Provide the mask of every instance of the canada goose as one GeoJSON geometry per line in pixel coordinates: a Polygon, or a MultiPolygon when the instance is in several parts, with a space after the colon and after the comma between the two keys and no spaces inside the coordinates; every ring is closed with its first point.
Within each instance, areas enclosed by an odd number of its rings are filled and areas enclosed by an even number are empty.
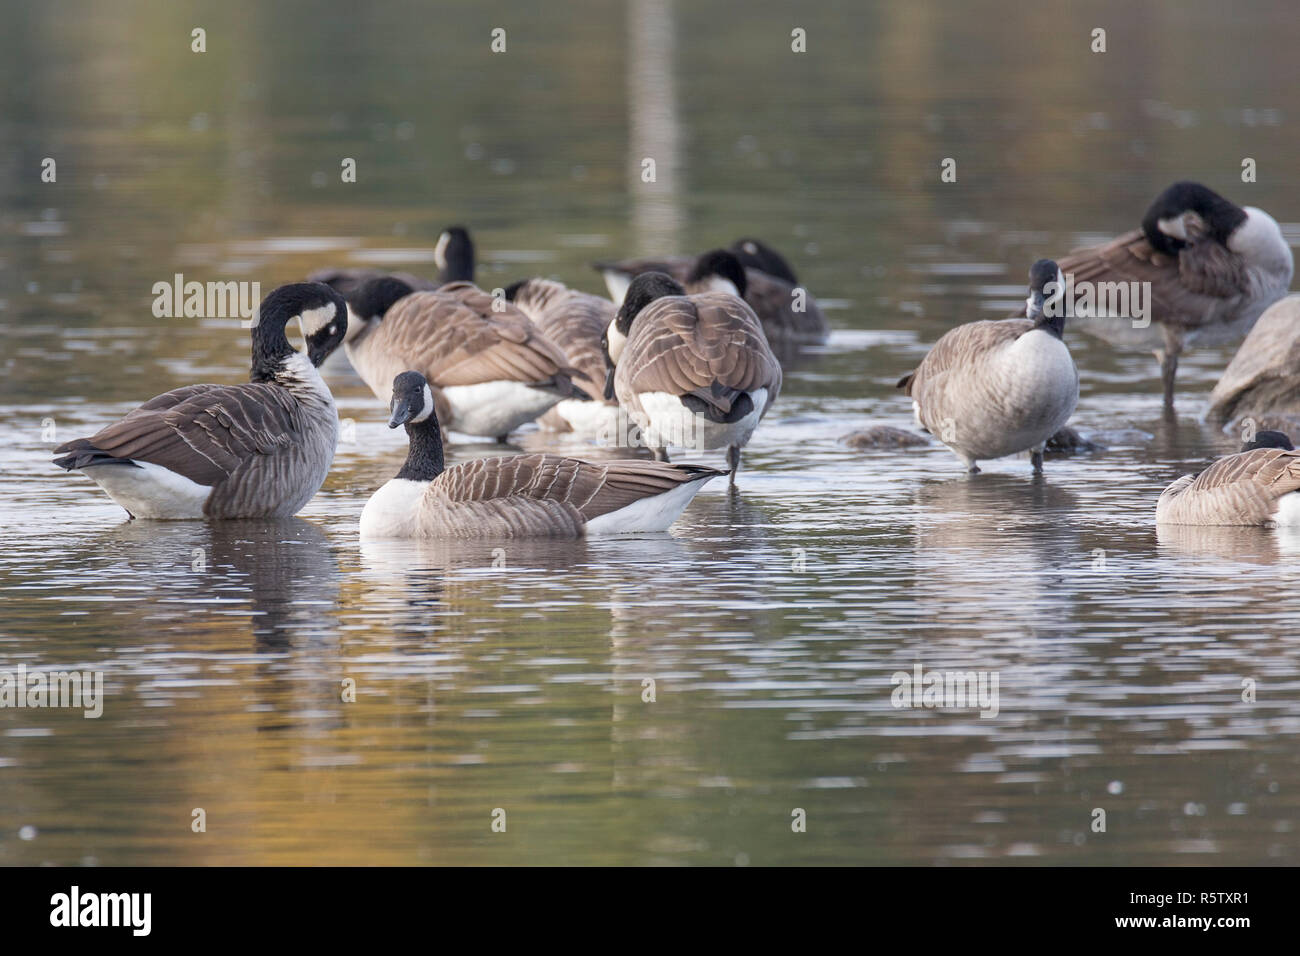
{"type": "Polygon", "coordinates": [[[540,333],[522,311],[466,282],[449,283],[434,291],[413,292],[410,286],[390,276],[369,281],[353,292],[349,304],[352,317],[345,342],[347,354],[358,374],[382,401],[390,401],[393,376],[414,366],[430,379],[443,423],[449,430],[501,440],[520,425],[533,420],[573,391],[564,352],[540,333]]]}
{"type": "Polygon", "coordinates": [[[950,330],[933,346],[916,369],[897,383],[912,400],[916,422],[952,449],[973,473],[980,471],[976,462],[1030,450],[1033,470],[1041,473],[1044,445],[1072,415],[1078,399],[1078,373],[1063,339],[1064,311],[1061,301],[1064,281],[1055,261],[1043,259],[1031,266],[1027,318],[975,321],[950,330]]]}
{"type": "Polygon", "coordinates": [[[431,291],[449,282],[458,281],[472,282],[475,274],[475,249],[468,230],[460,226],[452,226],[442,232],[435,246],[434,257],[439,273],[437,280],[424,279],[407,272],[388,272],[371,268],[325,268],[309,274],[308,281],[322,282],[334,288],[347,299],[366,282],[387,276],[399,279],[416,291],[431,291]]]}
{"type": "Polygon", "coordinates": [[[637,460],[596,463],[547,454],[535,454],[482,458],[445,469],[443,447],[433,396],[427,380],[416,370],[399,374],[392,384],[390,428],[405,425],[409,443],[408,456],[401,470],[369,499],[360,518],[361,539],[390,538],[568,537],[587,535],[665,531],[676,519],[705,483],[723,472],[706,467],[637,460]]]}
{"type": "Polygon", "coordinates": [[[620,305],[631,281],[637,275],[652,271],[667,273],[691,293],[720,288],[718,264],[726,262],[718,253],[730,252],[742,266],[744,281],[733,281],[738,293],[749,304],[761,321],[771,345],[822,344],[829,338],[829,326],[815,300],[798,282],[788,262],[776,251],[757,239],[738,239],[728,250],[716,250],[698,257],[679,256],[595,263],[595,268],[602,273],[613,301],[620,305]]]}
{"type": "Polygon", "coordinates": [[[1168,486],[1159,497],[1156,509],[1157,524],[1204,525],[1300,526],[1300,455],[1286,434],[1274,431],[1262,431],[1238,453],[1219,459],[1198,475],[1185,475],[1168,486]]]}
{"type": "Polygon", "coordinates": [[[726,448],[732,486],[739,466],[740,450],[777,397],[782,383],[781,369],[750,306],[733,294],[715,291],[688,296],[682,286],[665,273],[649,272],[635,277],[601,344],[610,361],[605,390],[606,398],[616,396],[642,430],[644,441],[665,459],[668,444],[705,449],[726,448]]]}
{"type": "Polygon", "coordinates": [[[1178,359],[1184,349],[1193,345],[1219,345],[1242,338],[1269,305],[1286,294],[1293,272],[1293,256],[1275,220],[1261,209],[1237,206],[1197,182],[1176,182],[1161,193],[1147,210],[1140,227],[1106,243],[1072,253],[1059,261],[1062,270],[1076,285],[1090,281],[1100,294],[1104,283],[1142,283],[1129,289],[1149,288],[1149,323],[1140,329],[1131,315],[1089,315],[1076,325],[1079,329],[1123,348],[1151,349],[1161,364],[1165,405],[1172,408],[1178,359]]]}
{"type": "Polygon", "coordinates": [[[1300,296],[1289,296],[1278,301],[1267,309],[1244,340],[1211,394],[1207,417],[1218,425],[1248,417],[1258,422],[1272,416],[1300,416],[1300,296]]]}
{"type": "Polygon", "coordinates": [[[170,519],[288,517],[300,510],[319,490],[333,460],[339,428],[334,400],[315,366],[341,343],[346,333],[347,311],[341,295],[320,282],[280,286],[262,301],[252,335],[251,383],[236,385],[193,384],[157,396],[87,439],[79,439],[60,446],[54,463],[70,471],[79,470],[98,483],[133,518],[170,519]],[[296,317],[312,330],[306,356],[292,349],[285,335],[286,324],[296,317]]]}
{"type": "Polygon", "coordinates": [[[560,348],[575,371],[573,383],[583,396],[562,400],[540,418],[539,423],[552,430],[573,432],[585,436],[615,436],[619,418],[619,407],[616,401],[603,397],[607,368],[601,344],[603,334],[616,313],[616,306],[607,299],[568,288],[559,282],[538,277],[514,283],[505,289],[505,294],[537,327],[542,334],[560,348]]]}

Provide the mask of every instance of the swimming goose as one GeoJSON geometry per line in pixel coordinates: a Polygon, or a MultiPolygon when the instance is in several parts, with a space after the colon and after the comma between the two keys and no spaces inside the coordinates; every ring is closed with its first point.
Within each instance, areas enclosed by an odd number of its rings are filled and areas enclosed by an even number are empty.
{"type": "Polygon", "coordinates": [[[1293,272],[1293,255],[1275,220],[1261,209],[1235,205],[1197,182],[1176,182],[1159,195],[1148,209],[1140,227],[1106,243],[1072,253],[1059,261],[1062,270],[1075,283],[1148,283],[1150,295],[1148,325],[1137,329],[1129,316],[1081,316],[1077,328],[1121,347],[1151,349],[1161,364],[1165,404],[1172,407],[1179,354],[1190,345],[1219,345],[1242,338],[1268,306],[1286,294],[1293,272]]]}
{"type": "Polygon", "coordinates": [[[787,261],[773,249],[757,239],[738,239],[728,250],[714,250],[701,256],[676,256],[596,263],[595,268],[602,273],[613,301],[621,304],[632,279],[645,272],[658,271],[669,275],[693,293],[722,287],[719,280],[730,280],[761,321],[770,345],[821,344],[829,338],[829,326],[815,300],[798,282],[787,261]],[[737,259],[742,268],[743,280],[726,275],[725,259],[719,254],[728,252],[737,259]]]}
{"type": "Polygon", "coordinates": [[[387,272],[372,268],[329,268],[318,270],[308,276],[308,281],[322,282],[334,288],[348,299],[366,282],[387,276],[399,279],[416,291],[431,291],[449,282],[458,281],[472,282],[475,274],[475,251],[468,230],[459,226],[452,226],[442,232],[434,249],[435,263],[439,271],[437,280],[424,279],[407,272],[387,272]]]}
{"type": "Polygon", "coordinates": [[[636,276],[604,338],[603,347],[611,362],[604,391],[607,398],[616,396],[642,430],[643,440],[664,460],[668,444],[705,449],[726,448],[732,486],[739,466],[740,451],[777,397],[782,383],[781,368],[752,309],[734,294],[715,291],[688,296],[682,286],[665,273],[651,272],[636,276]]]}
{"type": "Polygon", "coordinates": [[[262,301],[252,335],[251,383],[236,385],[193,384],[157,396],[91,437],[60,445],[55,465],[90,476],[132,517],[159,519],[216,519],[291,516],[301,509],[322,485],[333,459],[339,430],[334,400],[315,367],[344,340],[347,318],[346,305],[339,294],[322,283],[302,283],[279,287],[262,301]],[[306,356],[292,349],[285,335],[285,326],[296,317],[313,329],[306,356]]]}
{"type": "Polygon", "coordinates": [[[367,282],[353,293],[349,305],[352,317],[345,342],[347,354],[358,374],[382,401],[390,401],[393,376],[412,367],[424,373],[433,385],[441,419],[449,430],[500,439],[572,394],[569,366],[561,349],[544,337],[520,310],[466,282],[452,282],[434,291],[413,291],[410,286],[390,276],[367,282]]]}
{"type": "Polygon", "coordinates": [[[618,424],[619,407],[616,401],[603,397],[607,368],[601,344],[603,334],[616,313],[616,306],[607,299],[568,288],[560,282],[538,277],[515,283],[505,289],[505,294],[537,327],[542,334],[560,348],[575,371],[573,383],[583,396],[562,400],[540,418],[539,423],[550,430],[571,432],[588,437],[615,437],[618,424]]]}
{"type": "Polygon", "coordinates": [[[1274,431],[1261,431],[1241,452],[1219,459],[1198,475],[1186,475],[1176,480],[1163,491],[1157,502],[1156,518],[1157,524],[1200,525],[1300,526],[1300,455],[1286,434],[1274,431]]]}
{"type": "Polygon", "coordinates": [[[1064,341],[1063,277],[1054,261],[1043,259],[1031,266],[1027,318],[975,321],[948,331],[930,350],[916,370],[897,382],[912,399],[916,422],[953,450],[972,473],[980,471],[976,462],[1030,450],[1034,472],[1041,473],[1044,445],[1072,415],[1078,399],[1078,373],[1064,341]]]}
{"type": "Polygon", "coordinates": [[[360,518],[361,539],[393,538],[572,537],[576,536],[666,531],[707,481],[723,473],[706,467],[637,460],[594,463],[548,454],[485,457],[445,469],[443,447],[433,396],[426,378],[415,370],[399,374],[392,384],[390,429],[405,424],[409,443],[408,456],[401,470],[369,499],[360,518]]]}
{"type": "Polygon", "coordinates": [[[1207,417],[1219,425],[1249,417],[1258,423],[1270,417],[1300,416],[1300,296],[1287,296],[1267,309],[1244,340],[1212,392],[1207,417]]]}

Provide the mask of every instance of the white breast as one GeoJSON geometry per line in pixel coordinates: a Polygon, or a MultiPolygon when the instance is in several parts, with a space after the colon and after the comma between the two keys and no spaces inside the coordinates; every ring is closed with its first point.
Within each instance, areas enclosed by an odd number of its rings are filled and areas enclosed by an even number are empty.
{"type": "Polygon", "coordinates": [[[394,478],[389,481],[372,495],[364,507],[360,519],[359,532],[362,539],[413,537],[419,503],[430,486],[428,482],[394,478]]]}

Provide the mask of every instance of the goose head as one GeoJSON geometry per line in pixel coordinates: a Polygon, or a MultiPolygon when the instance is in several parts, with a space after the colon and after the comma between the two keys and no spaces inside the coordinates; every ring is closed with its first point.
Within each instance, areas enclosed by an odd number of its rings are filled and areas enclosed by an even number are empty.
{"type": "Polygon", "coordinates": [[[646,272],[635,277],[629,285],[621,306],[601,338],[601,346],[607,368],[605,395],[606,400],[614,398],[614,374],[616,364],[622,354],[633,320],[649,304],[657,299],[669,296],[685,296],[685,289],[671,277],[661,272],[646,272]]]}
{"type": "Polygon", "coordinates": [[[1243,444],[1242,452],[1263,448],[1278,448],[1288,450],[1294,450],[1294,446],[1288,435],[1282,432],[1273,430],[1264,430],[1256,433],[1254,440],[1243,444]]]}
{"type": "Polygon", "coordinates": [[[390,428],[421,423],[432,418],[436,426],[436,419],[434,401],[430,387],[424,375],[417,371],[407,371],[396,376],[393,383],[389,425],[390,428]]]}
{"type": "Polygon", "coordinates": [[[435,247],[434,256],[439,272],[439,281],[445,284],[454,281],[473,281],[475,268],[475,249],[468,230],[461,226],[450,226],[442,232],[435,247]]]}
{"type": "Polygon", "coordinates": [[[1026,300],[1026,316],[1036,322],[1045,317],[1064,317],[1063,303],[1065,291],[1065,280],[1057,263],[1050,259],[1040,259],[1033,264],[1029,271],[1029,294],[1026,300]]]}
{"type": "Polygon", "coordinates": [[[1175,255],[1189,243],[1208,238],[1226,246],[1231,235],[1247,218],[1246,211],[1203,185],[1195,182],[1181,181],[1170,186],[1161,193],[1148,209],[1142,223],[1142,229],[1147,239],[1154,248],[1169,255],[1175,255]]]}
{"type": "Polygon", "coordinates": [[[744,267],[756,269],[769,275],[782,279],[792,285],[798,284],[794,271],[786,260],[775,250],[757,239],[749,238],[742,238],[733,243],[730,250],[741,262],[744,267]]]}
{"type": "Polygon", "coordinates": [[[712,291],[726,292],[743,298],[747,288],[745,269],[740,260],[734,253],[724,249],[717,249],[705,253],[697,259],[687,279],[687,284],[700,284],[706,286],[712,291]]]}
{"type": "Polygon", "coordinates": [[[425,376],[417,371],[406,371],[396,376],[393,382],[389,427],[394,428],[404,425],[408,439],[408,454],[402,468],[395,477],[399,479],[426,482],[431,481],[443,472],[445,465],[444,450],[432,392],[425,376]]]}
{"type": "Polygon", "coordinates": [[[269,381],[281,371],[286,360],[298,354],[288,342],[285,330],[290,321],[298,320],[308,340],[308,356],[314,366],[326,359],[343,339],[347,328],[347,304],[341,295],[328,285],[316,281],[281,286],[272,291],[259,306],[252,332],[252,382],[269,381]]]}

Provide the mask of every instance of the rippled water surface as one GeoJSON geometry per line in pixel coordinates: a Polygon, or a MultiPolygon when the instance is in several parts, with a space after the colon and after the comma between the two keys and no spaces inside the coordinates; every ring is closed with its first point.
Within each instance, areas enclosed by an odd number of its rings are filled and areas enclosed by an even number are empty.
{"type": "MultiPolygon", "coordinates": [[[[1273,212],[1290,238],[1300,237],[1295,14],[1286,3],[967,4],[633,4],[173,4],[0,3],[0,371],[0,670],[102,670],[104,713],[0,708],[0,863],[298,863],[1296,863],[1300,810],[1300,540],[1260,529],[1155,531],[1154,499],[1164,484],[1235,445],[1198,421],[1231,348],[1195,352],[1182,364],[1178,416],[1161,415],[1155,362],[1066,332],[1083,380],[1075,425],[1107,448],[1049,462],[1038,479],[1023,458],[994,462],[972,478],[944,448],[858,452],[840,439],[869,423],[910,427],[910,407],[892,385],[949,326],[1014,308],[1030,261],[1130,227],[1152,195],[1173,178],[1194,178],[1273,212]],[[746,452],[738,495],[709,485],[668,536],[583,542],[360,546],[355,527],[364,500],[399,467],[405,441],[340,354],[325,369],[348,424],[323,491],[296,520],[215,525],[133,523],[89,481],[50,466],[51,443],[90,433],[166,387],[247,377],[247,338],[237,319],[154,319],[152,285],[173,277],[282,283],[323,265],[371,263],[428,272],[439,229],[458,221],[475,229],[485,286],[540,272],[597,291],[591,258],[708,247],[753,233],[785,250],[836,326],[832,341],[788,368],[783,395],[746,452]],[[891,675],[916,667],[996,674],[999,712],[893,707],[891,675]],[[656,189],[639,182],[642,157],[658,157],[656,189]],[[1106,24],[1110,51],[1089,54],[1089,32],[1106,24]],[[207,27],[208,53],[190,53],[189,30],[207,27]],[[1238,181],[1243,156],[1259,161],[1258,183],[1238,181]],[[808,30],[808,53],[788,52],[794,26],[808,30]],[[339,183],[341,158],[357,159],[358,182],[339,183]],[[507,28],[507,53],[488,51],[492,27],[507,28]],[[939,183],[942,158],[957,158],[958,182],[939,183]],[[57,183],[40,183],[42,158],[57,158],[57,183]]],[[[517,447],[593,453],[525,430],[517,447]]],[[[496,445],[460,442],[452,460],[502,452],[496,445]]]]}

